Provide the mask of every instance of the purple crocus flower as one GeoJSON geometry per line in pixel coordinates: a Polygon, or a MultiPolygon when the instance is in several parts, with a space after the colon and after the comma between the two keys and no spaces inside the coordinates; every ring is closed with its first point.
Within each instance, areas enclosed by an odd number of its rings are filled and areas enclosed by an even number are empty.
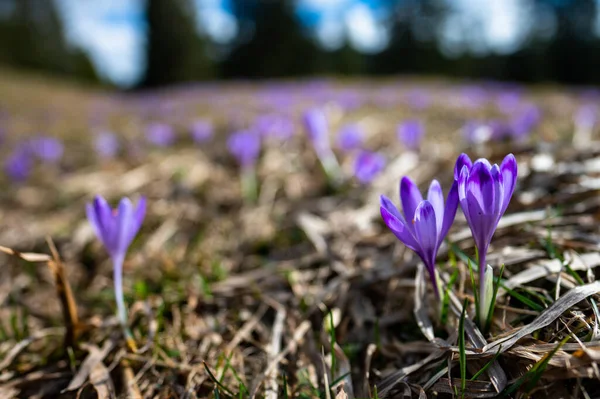
{"type": "Polygon", "coordinates": [[[412,151],[416,151],[419,149],[422,139],[424,135],[424,128],[421,122],[417,120],[408,120],[398,125],[397,133],[397,137],[400,142],[408,149],[412,151]]]}
{"type": "Polygon", "coordinates": [[[313,108],[305,112],[303,116],[303,121],[308,134],[316,153],[323,168],[329,179],[334,181],[338,180],[341,175],[339,164],[330,146],[329,133],[329,129],[326,117],[323,111],[317,108],[313,108]]]}
{"type": "Polygon", "coordinates": [[[208,141],[212,138],[214,132],[214,128],[212,124],[208,121],[204,120],[197,120],[192,123],[190,131],[192,139],[195,143],[200,144],[204,143],[208,141]]]}
{"type": "Polygon", "coordinates": [[[416,184],[409,177],[403,177],[400,184],[400,198],[402,205],[402,214],[386,196],[382,195],[380,199],[380,212],[385,223],[401,242],[417,253],[424,263],[428,271],[437,298],[440,299],[435,269],[435,260],[439,249],[454,220],[458,205],[458,186],[455,180],[448,194],[445,205],[442,189],[438,181],[433,180],[429,188],[427,199],[423,198],[416,184]]]}
{"type": "Polygon", "coordinates": [[[271,138],[283,141],[287,140],[293,136],[294,130],[294,125],[292,120],[287,116],[276,114],[265,114],[257,117],[252,127],[264,138],[271,138]]]}
{"type": "Polygon", "coordinates": [[[468,143],[478,145],[482,144],[490,140],[494,133],[492,127],[488,124],[484,122],[480,121],[476,121],[468,121],[462,128],[463,132],[463,136],[468,143]]]}
{"type": "Polygon", "coordinates": [[[43,161],[53,163],[58,161],[62,156],[64,152],[64,147],[61,141],[55,138],[49,137],[39,137],[31,140],[29,144],[32,154],[34,155],[43,161]]]}
{"type": "Polygon", "coordinates": [[[118,317],[123,326],[126,326],[127,320],[127,313],[124,301],[122,284],[123,264],[127,250],[132,241],[139,230],[145,216],[146,208],[146,201],[144,197],[141,197],[135,210],[129,198],[122,198],[117,209],[112,209],[103,197],[97,195],[93,202],[86,205],[86,212],[88,220],[92,226],[96,235],[104,245],[110,256],[113,263],[113,272],[115,288],[115,294],[118,311],[118,317]]]}
{"type": "Polygon", "coordinates": [[[338,148],[344,151],[349,151],[357,149],[363,144],[364,138],[364,133],[358,125],[354,124],[348,124],[341,128],[338,134],[336,143],[338,148]]]}
{"type": "Polygon", "coordinates": [[[385,157],[380,153],[365,151],[361,151],[357,157],[354,164],[354,172],[357,179],[360,183],[366,184],[372,181],[383,169],[386,163],[385,157]]]}
{"type": "Polygon", "coordinates": [[[148,125],[146,131],[146,137],[149,142],[154,145],[160,147],[168,147],[174,143],[176,138],[175,133],[172,127],[166,124],[162,123],[153,123],[148,125]]]}
{"type": "Polygon", "coordinates": [[[578,108],[574,116],[574,121],[577,128],[582,129],[592,129],[596,123],[598,119],[598,109],[596,105],[589,103],[583,105],[578,108]]]}
{"type": "Polygon", "coordinates": [[[23,146],[18,146],[11,154],[4,163],[4,171],[13,182],[22,182],[26,180],[31,173],[32,161],[29,151],[23,146]]]}
{"type": "MultiPolygon", "coordinates": [[[[500,166],[496,164],[492,165],[485,159],[479,159],[472,163],[470,158],[465,154],[461,154],[457,160],[454,173],[455,179],[458,183],[458,197],[464,214],[472,233],[479,256],[480,286],[479,298],[482,302],[486,297],[485,271],[487,266],[486,261],[486,256],[490,243],[501,217],[505,213],[515,188],[517,176],[517,163],[515,158],[511,153],[506,156],[500,166]]],[[[482,324],[486,321],[488,309],[480,305],[479,319],[482,324]]]]}
{"type": "Polygon", "coordinates": [[[244,130],[231,134],[227,142],[227,146],[230,152],[237,160],[240,164],[241,168],[241,179],[242,191],[245,197],[250,201],[254,201],[257,196],[257,186],[255,166],[257,160],[260,154],[261,146],[260,138],[255,131],[244,130]]]}
{"type": "Polygon", "coordinates": [[[96,153],[102,158],[109,159],[115,157],[119,151],[120,146],[118,139],[116,135],[108,131],[100,131],[96,136],[94,140],[94,146],[96,153]]]}
{"type": "Polygon", "coordinates": [[[524,111],[512,118],[511,122],[510,122],[512,134],[512,139],[516,141],[521,141],[525,140],[528,136],[539,123],[541,119],[541,112],[537,106],[533,105],[529,105],[524,111]]]}
{"type": "Polygon", "coordinates": [[[227,142],[227,146],[229,151],[238,161],[242,167],[242,168],[253,167],[260,153],[261,146],[260,137],[255,132],[248,130],[243,130],[231,134],[227,142]]]}

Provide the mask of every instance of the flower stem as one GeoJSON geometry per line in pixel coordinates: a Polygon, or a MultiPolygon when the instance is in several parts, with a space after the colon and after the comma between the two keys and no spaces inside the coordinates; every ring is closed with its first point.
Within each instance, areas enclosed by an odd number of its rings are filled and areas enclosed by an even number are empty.
{"type": "Polygon", "coordinates": [[[256,171],[254,165],[251,166],[243,167],[241,174],[242,193],[244,197],[248,202],[252,203],[256,201],[258,197],[258,190],[256,176],[256,171]]]}
{"type": "Polygon", "coordinates": [[[117,306],[117,315],[120,322],[125,329],[127,325],[127,311],[124,300],[123,287],[123,268],[124,256],[120,255],[113,258],[113,276],[114,282],[115,298],[117,306]]]}
{"type": "Polygon", "coordinates": [[[485,308],[486,288],[485,279],[486,265],[486,254],[487,250],[485,249],[479,252],[479,313],[478,317],[480,327],[484,326],[486,322],[488,309],[485,308]]]}

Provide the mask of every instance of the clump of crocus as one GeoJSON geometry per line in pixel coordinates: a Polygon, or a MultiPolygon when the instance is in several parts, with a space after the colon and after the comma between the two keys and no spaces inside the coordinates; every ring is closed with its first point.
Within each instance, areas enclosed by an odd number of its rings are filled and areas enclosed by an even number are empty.
{"type": "Polygon", "coordinates": [[[458,196],[460,204],[471,231],[478,251],[479,261],[479,322],[485,324],[491,303],[491,297],[487,291],[490,287],[484,282],[491,281],[491,276],[486,276],[487,273],[492,273],[492,269],[487,267],[486,256],[490,243],[501,217],[505,213],[515,188],[517,176],[517,163],[515,158],[511,153],[506,156],[500,166],[496,164],[492,165],[485,159],[479,159],[472,163],[471,159],[465,154],[461,154],[457,160],[455,167],[455,179],[458,184],[458,196]]]}
{"type": "Polygon", "coordinates": [[[328,122],[324,113],[321,109],[314,108],[305,112],[303,118],[304,124],[319,160],[329,180],[335,182],[339,180],[341,176],[341,170],[338,162],[331,148],[329,134],[328,122]]]}
{"type": "Polygon", "coordinates": [[[58,162],[63,155],[64,151],[64,147],[61,141],[55,138],[51,137],[42,136],[29,140],[29,146],[32,153],[34,155],[39,159],[45,162],[52,163],[58,162]]]}
{"type": "Polygon", "coordinates": [[[253,201],[256,199],[258,190],[256,178],[256,163],[260,154],[261,146],[260,137],[254,131],[244,130],[231,134],[227,142],[227,146],[230,153],[236,158],[240,165],[241,169],[241,177],[242,191],[244,195],[248,200],[253,201]]]}
{"type": "Polygon", "coordinates": [[[578,108],[574,116],[575,129],[573,139],[573,144],[578,148],[583,148],[589,144],[593,131],[598,119],[598,109],[596,105],[592,104],[584,104],[578,108]]]}
{"type": "Polygon", "coordinates": [[[170,146],[174,143],[176,138],[175,133],[172,127],[164,123],[153,123],[148,125],[146,131],[146,137],[149,142],[154,145],[160,147],[166,147],[170,146]]]}
{"type": "Polygon", "coordinates": [[[108,159],[113,158],[118,154],[120,147],[119,141],[116,135],[111,132],[102,130],[98,133],[94,139],[94,147],[96,152],[100,158],[108,159]]]}
{"type": "Polygon", "coordinates": [[[397,132],[397,138],[408,150],[413,151],[418,151],[424,134],[424,128],[422,123],[418,120],[408,120],[398,125],[397,132]]]}
{"type": "Polygon", "coordinates": [[[349,124],[342,127],[338,133],[336,141],[337,148],[343,151],[351,151],[360,148],[364,141],[364,133],[359,125],[353,124],[349,124]]]}
{"type": "Polygon", "coordinates": [[[260,135],[266,139],[272,139],[280,141],[285,141],[291,138],[294,133],[294,125],[292,120],[288,116],[279,114],[263,114],[256,118],[253,123],[253,129],[257,131],[260,135]]]}
{"type": "Polygon", "coordinates": [[[354,165],[354,173],[357,179],[361,183],[366,184],[372,181],[383,169],[385,167],[386,161],[385,157],[381,154],[376,152],[361,151],[356,158],[354,165]]]}
{"type": "Polygon", "coordinates": [[[409,177],[403,177],[400,184],[400,198],[402,205],[402,214],[386,196],[382,195],[380,199],[380,212],[385,223],[398,239],[419,256],[425,265],[430,277],[436,297],[440,299],[439,289],[435,269],[435,262],[438,251],[454,220],[458,205],[457,183],[455,181],[449,191],[445,204],[441,186],[437,180],[433,180],[429,188],[427,199],[423,198],[416,184],[409,177]]]}
{"type": "Polygon", "coordinates": [[[214,133],[214,129],[213,124],[206,120],[197,120],[192,123],[190,130],[192,139],[195,143],[200,144],[204,143],[210,140],[214,133]]]}
{"type": "Polygon", "coordinates": [[[113,263],[113,269],[115,296],[118,310],[117,314],[120,322],[125,329],[127,324],[127,312],[124,300],[122,279],[123,273],[123,264],[128,248],[141,226],[146,213],[146,201],[144,197],[140,199],[135,210],[129,198],[122,198],[117,209],[112,209],[103,197],[97,195],[93,202],[86,205],[86,211],[87,217],[96,235],[104,245],[113,263]]]}
{"type": "Polygon", "coordinates": [[[524,110],[520,112],[510,120],[511,132],[511,137],[513,141],[525,141],[538,124],[540,123],[542,116],[540,109],[536,106],[531,104],[527,106],[524,110]]]}
{"type": "Polygon", "coordinates": [[[25,181],[31,173],[32,163],[31,155],[25,146],[21,145],[12,151],[12,152],[6,160],[4,164],[4,170],[8,177],[14,182],[19,183],[25,181]]]}

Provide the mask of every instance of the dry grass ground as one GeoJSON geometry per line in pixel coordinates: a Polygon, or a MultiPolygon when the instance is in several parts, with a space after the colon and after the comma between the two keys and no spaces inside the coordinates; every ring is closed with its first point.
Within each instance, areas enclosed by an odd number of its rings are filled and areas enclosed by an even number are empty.
{"type": "MultiPolygon", "coordinates": [[[[263,111],[271,93],[267,88],[243,84],[179,89],[157,94],[115,96],[57,84],[10,79],[0,83],[0,104],[12,117],[6,148],[19,137],[42,129],[64,139],[67,151],[60,166],[38,167],[27,183],[16,185],[4,180],[0,194],[0,244],[4,253],[0,268],[0,397],[309,398],[495,397],[600,398],[600,338],[597,269],[600,264],[600,143],[592,142],[576,150],[572,145],[572,115],[578,103],[575,95],[559,89],[540,89],[525,95],[543,111],[542,123],[526,143],[496,143],[470,148],[462,142],[460,128],[466,119],[495,115],[492,107],[470,108],[459,103],[456,86],[443,83],[425,83],[433,105],[419,111],[398,100],[390,107],[370,104],[347,111],[331,102],[328,109],[333,125],[359,120],[368,132],[368,147],[381,150],[390,160],[384,172],[368,187],[351,181],[332,189],[326,182],[301,129],[287,144],[266,143],[259,166],[260,195],[256,204],[246,204],[240,193],[237,167],[225,152],[225,136],[238,124],[263,111]],[[467,266],[474,254],[473,242],[461,210],[438,259],[440,274],[448,289],[448,311],[443,322],[418,258],[395,239],[379,219],[378,195],[387,194],[396,201],[399,178],[408,174],[424,189],[433,177],[449,187],[454,159],[463,151],[497,161],[512,151],[519,162],[518,188],[492,243],[488,262],[495,266],[505,265],[491,330],[484,335],[468,318],[464,323],[465,343],[461,345],[459,320],[465,298],[472,317],[473,291],[467,266]],[[111,263],[85,219],[84,204],[100,193],[114,202],[121,196],[148,196],[149,209],[141,231],[131,247],[125,265],[125,289],[135,347],[126,344],[114,315],[111,263]],[[144,122],[157,116],[140,105],[143,99],[168,105],[165,114],[183,137],[176,146],[164,149],[144,149],[111,161],[98,161],[89,144],[94,117],[103,118],[133,146],[144,122]],[[427,135],[420,154],[404,152],[395,137],[395,123],[409,116],[426,120],[427,135]],[[183,121],[193,116],[212,117],[218,130],[213,142],[198,147],[187,138],[183,121]],[[461,355],[466,359],[465,376],[461,378],[461,355]]],[[[369,96],[390,88],[391,82],[352,82],[335,88],[369,96]]],[[[292,109],[299,111],[319,95],[307,89],[295,95],[292,109]]],[[[398,93],[410,93],[416,86],[407,84],[398,93]]],[[[342,164],[349,171],[350,159],[342,164]]]]}

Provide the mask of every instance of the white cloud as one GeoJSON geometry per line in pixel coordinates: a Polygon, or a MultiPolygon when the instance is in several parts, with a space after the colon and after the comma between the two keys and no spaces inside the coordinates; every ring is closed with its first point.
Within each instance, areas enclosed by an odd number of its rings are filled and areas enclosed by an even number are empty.
{"type": "Polygon", "coordinates": [[[383,25],[378,22],[372,10],[366,5],[362,3],[357,3],[348,10],[345,20],[349,38],[352,45],[358,50],[364,52],[376,52],[385,48],[389,40],[389,32],[383,25]]]}
{"type": "Polygon", "coordinates": [[[486,13],[486,35],[491,48],[501,53],[507,53],[516,50],[524,38],[525,32],[524,28],[527,16],[521,5],[519,4],[520,0],[491,0],[488,4],[489,8],[486,13]]]}
{"type": "Polygon", "coordinates": [[[322,46],[328,50],[335,50],[343,46],[345,38],[345,27],[343,21],[338,18],[327,17],[322,19],[316,27],[316,35],[322,46]]]}
{"type": "Polygon", "coordinates": [[[198,21],[201,31],[205,32],[214,40],[219,43],[226,43],[231,40],[234,39],[238,31],[238,27],[237,22],[234,16],[225,10],[223,0],[199,0],[196,2],[198,9],[198,21]]]}
{"type": "Polygon", "coordinates": [[[141,2],[137,0],[110,0],[102,1],[80,0],[60,0],[58,4],[65,19],[66,34],[69,41],[75,45],[88,51],[100,75],[117,84],[126,86],[134,83],[141,75],[143,68],[143,56],[144,32],[135,20],[137,12],[141,12],[141,2]]]}

